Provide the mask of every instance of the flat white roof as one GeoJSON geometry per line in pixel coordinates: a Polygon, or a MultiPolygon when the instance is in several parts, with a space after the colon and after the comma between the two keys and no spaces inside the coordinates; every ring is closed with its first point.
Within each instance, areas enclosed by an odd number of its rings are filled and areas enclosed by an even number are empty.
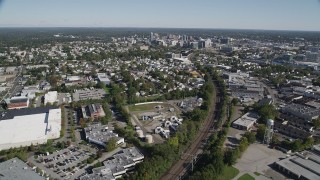
{"type": "Polygon", "coordinates": [[[249,112],[243,115],[243,116],[239,118],[235,121],[234,120],[233,124],[246,127],[250,126],[257,121],[258,116],[256,114],[249,112]]]}
{"type": "Polygon", "coordinates": [[[21,116],[15,116],[14,119],[5,120],[1,120],[0,123],[0,150],[1,148],[2,150],[1,145],[10,144],[23,143],[23,142],[39,140],[46,140],[46,128],[47,124],[44,122],[46,117],[45,113],[42,114],[38,114],[21,116]]]}

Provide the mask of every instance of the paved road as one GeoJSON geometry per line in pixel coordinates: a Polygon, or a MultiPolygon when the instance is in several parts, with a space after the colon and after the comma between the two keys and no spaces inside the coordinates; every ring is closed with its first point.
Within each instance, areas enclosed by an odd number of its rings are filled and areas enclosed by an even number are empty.
{"type": "Polygon", "coordinates": [[[185,165],[191,162],[193,157],[190,156],[193,155],[197,155],[202,151],[201,149],[203,142],[210,134],[210,128],[214,125],[215,121],[215,116],[217,93],[216,95],[217,88],[215,88],[215,93],[212,100],[213,104],[211,109],[207,118],[203,123],[203,125],[199,132],[197,136],[191,145],[187,150],[182,156],[180,160],[175,163],[170,169],[170,170],[161,177],[161,180],[173,180],[178,179],[184,174],[186,170],[185,165]]]}

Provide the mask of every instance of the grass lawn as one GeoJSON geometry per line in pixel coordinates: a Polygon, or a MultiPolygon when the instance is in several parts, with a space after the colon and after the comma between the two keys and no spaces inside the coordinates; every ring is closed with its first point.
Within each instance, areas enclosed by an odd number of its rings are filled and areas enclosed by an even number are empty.
{"type": "Polygon", "coordinates": [[[255,178],[250,175],[246,173],[247,174],[242,175],[239,179],[238,177],[238,180],[255,180],[255,178]]]}
{"type": "Polygon", "coordinates": [[[253,173],[257,176],[258,176],[262,175],[258,172],[255,172],[253,173]]]}
{"type": "Polygon", "coordinates": [[[231,166],[226,166],[224,169],[223,173],[220,179],[221,180],[230,180],[237,176],[239,174],[239,170],[231,166]]]}
{"type": "Polygon", "coordinates": [[[129,111],[149,111],[156,110],[155,107],[155,106],[160,105],[164,107],[166,106],[164,104],[154,103],[153,103],[151,104],[135,105],[133,105],[128,107],[129,109],[129,111]]]}

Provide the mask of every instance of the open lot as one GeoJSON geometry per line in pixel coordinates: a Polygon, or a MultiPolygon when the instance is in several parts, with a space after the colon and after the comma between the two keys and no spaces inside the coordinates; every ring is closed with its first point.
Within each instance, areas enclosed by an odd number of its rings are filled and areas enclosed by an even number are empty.
{"type": "Polygon", "coordinates": [[[271,169],[270,165],[279,160],[279,158],[285,158],[287,154],[285,154],[280,151],[273,149],[268,148],[266,145],[260,144],[253,144],[248,147],[248,148],[243,154],[242,156],[235,165],[236,168],[239,169],[240,173],[239,174],[235,179],[237,179],[242,176],[242,175],[247,173],[251,175],[253,177],[257,179],[285,179],[285,177],[279,173],[271,169]],[[261,175],[257,175],[259,172],[261,175]]]}

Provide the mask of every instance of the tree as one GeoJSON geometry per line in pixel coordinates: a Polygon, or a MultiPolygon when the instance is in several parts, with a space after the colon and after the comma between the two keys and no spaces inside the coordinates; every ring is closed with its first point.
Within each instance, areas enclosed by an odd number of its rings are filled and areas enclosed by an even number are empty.
{"type": "Polygon", "coordinates": [[[315,127],[316,128],[318,128],[316,129],[320,128],[320,117],[318,118],[313,120],[312,122],[315,127]]]}
{"type": "Polygon", "coordinates": [[[303,146],[302,142],[299,138],[298,140],[296,140],[291,144],[291,148],[293,151],[297,151],[302,150],[303,146]]]}
{"type": "Polygon", "coordinates": [[[115,149],[117,145],[117,143],[116,145],[117,141],[115,137],[111,137],[113,138],[110,138],[108,142],[106,147],[106,151],[109,152],[115,149]]]}
{"type": "Polygon", "coordinates": [[[28,151],[32,151],[31,152],[35,150],[35,148],[33,144],[31,143],[32,144],[28,147],[28,151]]]}
{"type": "Polygon", "coordinates": [[[108,122],[108,120],[106,116],[103,117],[102,118],[101,116],[100,121],[102,125],[106,125],[108,122]]]}
{"type": "Polygon", "coordinates": [[[52,86],[56,86],[59,80],[58,77],[53,75],[54,76],[51,76],[49,81],[52,86]]]}
{"type": "Polygon", "coordinates": [[[102,157],[103,152],[100,150],[98,150],[96,154],[97,155],[97,159],[98,158],[102,157]]]}
{"type": "Polygon", "coordinates": [[[178,147],[179,145],[179,140],[177,136],[173,137],[172,136],[169,140],[169,144],[173,147],[178,147]]]}
{"type": "Polygon", "coordinates": [[[80,118],[79,123],[82,128],[85,128],[86,126],[86,121],[82,118],[80,118]]]}
{"type": "Polygon", "coordinates": [[[263,124],[260,124],[258,127],[257,131],[256,138],[262,141],[263,141],[266,128],[267,127],[263,124]]]}
{"type": "Polygon", "coordinates": [[[277,145],[281,143],[277,135],[275,133],[272,137],[272,143],[277,145]]]}
{"type": "Polygon", "coordinates": [[[254,132],[246,132],[243,136],[244,138],[245,136],[250,144],[251,144],[255,142],[256,140],[256,133],[254,132]]]}
{"type": "Polygon", "coordinates": [[[249,145],[248,139],[246,137],[242,137],[240,141],[240,143],[238,147],[239,147],[240,152],[244,152],[247,148],[249,145]]]}
{"type": "Polygon", "coordinates": [[[235,150],[230,149],[226,149],[228,150],[226,151],[224,157],[224,161],[227,165],[231,166],[235,164],[236,163],[239,156],[240,156],[240,152],[238,148],[233,149],[235,150]]]}
{"type": "Polygon", "coordinates": [[[277,117],[278,112],[272,104],[271,105],[267,104],[266,104],[262,106],[261,106],[258,111],[259,114],[261,119],[264,120],[271,119],[275,119],[276,115],[277,117]]]}
{"type": "Polygon", "coordinates": [[[238,101],[239,102],[237,98],[233,98],[231,102],[234,106],[238,105],[238,101]]]}

